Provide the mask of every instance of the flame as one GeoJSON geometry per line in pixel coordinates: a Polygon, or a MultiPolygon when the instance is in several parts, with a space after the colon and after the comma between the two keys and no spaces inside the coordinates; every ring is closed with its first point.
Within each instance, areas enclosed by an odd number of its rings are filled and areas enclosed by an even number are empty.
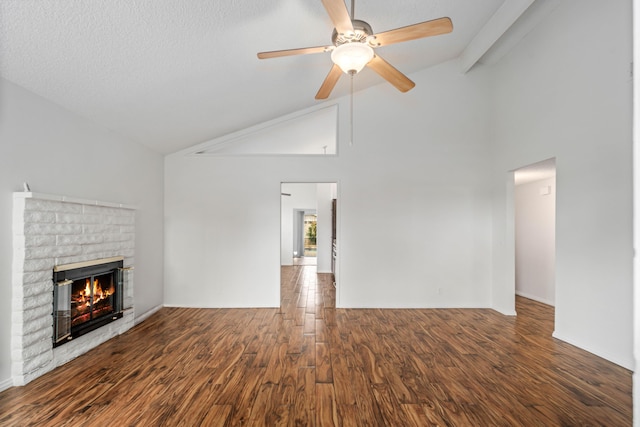
{"type": "Polygon", "coordinates": [[[79,325],[88,321],[95,316],[100,316],[112,309],[112,302],[107,299],[115,293],[113,280],[107,276],[103,275],[101,280],[95,276],[92,282],[92,278],[85,278],[84,288],[80,278],[77,283],[74,283],[74,292],[71,298],[74,305],[72,309],[72,326],[79,325]],[[102,301],[106,299],[106,304],[102,301]],[[80,287],[79,290],[76,286],[80,287]]]}
{"type": "Polygon", "coordinates": [[[79,292],[79,302],[86,302],[86,305],[89,306],[92,292],[93,290],[93,297],[94,303],[101,300],[105,299],[114,293],[112,288],[103,290],[97,278],[94,278],[93,285],[91,287],[91,279],[87,277],[84,290],[79,292]]]}

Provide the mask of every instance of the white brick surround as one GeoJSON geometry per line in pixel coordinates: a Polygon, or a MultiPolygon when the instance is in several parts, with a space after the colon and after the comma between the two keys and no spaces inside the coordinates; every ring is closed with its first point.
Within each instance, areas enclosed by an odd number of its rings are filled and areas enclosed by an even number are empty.
{"type": "Polygon", "coordinates": [[[53,266],[118,256],[123,256],[125,267],[133,266],[135,247],[135,208],[125,205],[37,193],[25,192],[13,194],[13,251],[12,284],[12,374],[14,385],[22,385],[59,366],[132,327],[134,323],[133,294],[133,273],[129,272],[125,277],[123,301],[124,317],[54,349],[52,344],[53,330],[52,306],[53,302],[53,266]]]}

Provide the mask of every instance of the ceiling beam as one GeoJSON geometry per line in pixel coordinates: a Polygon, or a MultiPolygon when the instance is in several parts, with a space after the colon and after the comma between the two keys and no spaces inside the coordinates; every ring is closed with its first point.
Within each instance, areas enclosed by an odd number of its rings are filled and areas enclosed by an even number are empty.
{"type": "Polygon", "coordinates": [[[479,61],[483,64],[492,65],[497,63],[546,18],[561,4],[562,0],[536,0],[534,4],[530,6],[517,22],[508,30],[508,36],[500,38],[482,57],[479,61]]]}
{"type": "Polygon", "coordinates": [[[506,0],[467,46],[459,58],[460,68],[462,73],[468,72],[480,59],[514,23],[536,0],[506,0]]]}

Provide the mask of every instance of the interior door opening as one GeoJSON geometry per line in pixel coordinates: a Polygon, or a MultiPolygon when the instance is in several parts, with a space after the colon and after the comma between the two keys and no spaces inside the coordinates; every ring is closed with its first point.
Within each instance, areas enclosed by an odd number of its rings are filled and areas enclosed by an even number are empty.
{"type": "Polygon", "coordinates": [[[317,273],[334,273],[335,267],[335,252],[334,245],[336,241],[335,210],[337,195],[337,183],[321,183],[281,183],[281,266],[300,265],[317,265],[317,273]]]}
{"type": "Polygon", "coordinates": [[[294,209],[293,234],[293,265],[317,265],[317,213],[316,209],[294,209]]]}
{"type": "Polygon", "coordinates": [[[306,258],[317,258],[317,214],[313,213],[306,214],[305,212],[304,219],[304,228],[303,232],[304,236],[303,252],[302,256],[306,258]]]}
{"type": "Polygon", "coordinates": [[[514,227],[515,249],[515,294],[530,299],[555,307],[556,284],[555,279],[555,233],[556,211],[556,170],[555,159],[552,158],[514,170],[514,227]]]}

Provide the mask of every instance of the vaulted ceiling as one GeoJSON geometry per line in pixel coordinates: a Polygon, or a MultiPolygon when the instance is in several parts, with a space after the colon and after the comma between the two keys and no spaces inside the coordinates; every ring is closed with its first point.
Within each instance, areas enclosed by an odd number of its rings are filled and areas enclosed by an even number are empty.
{"type": "MultiPolygon", "coordinates": [[[[0,5],[0,76],[133,141],[139,142],[161,153],[169,153],[318,104],[314,96],[332,65],[329,53],[259,60],[256,52],[331,44],[332,23],[320,0],[101,0],[78,1],[56,0],[1,0],[0,5]]],[[[467,71],[535,0],[397,0],[356,0],[354,17],[367,21],[376,33],[446,16],[453,21],[454,31],[448,34],[381,47],[376,51],[406,75],[459,57],[461,73],[467,71]]],[[[356,76],[355,90],[387,82],[366,68],[356,76]]],[[[328,101],[348,93],[348,78],[341,78],[328,101]]]]}

